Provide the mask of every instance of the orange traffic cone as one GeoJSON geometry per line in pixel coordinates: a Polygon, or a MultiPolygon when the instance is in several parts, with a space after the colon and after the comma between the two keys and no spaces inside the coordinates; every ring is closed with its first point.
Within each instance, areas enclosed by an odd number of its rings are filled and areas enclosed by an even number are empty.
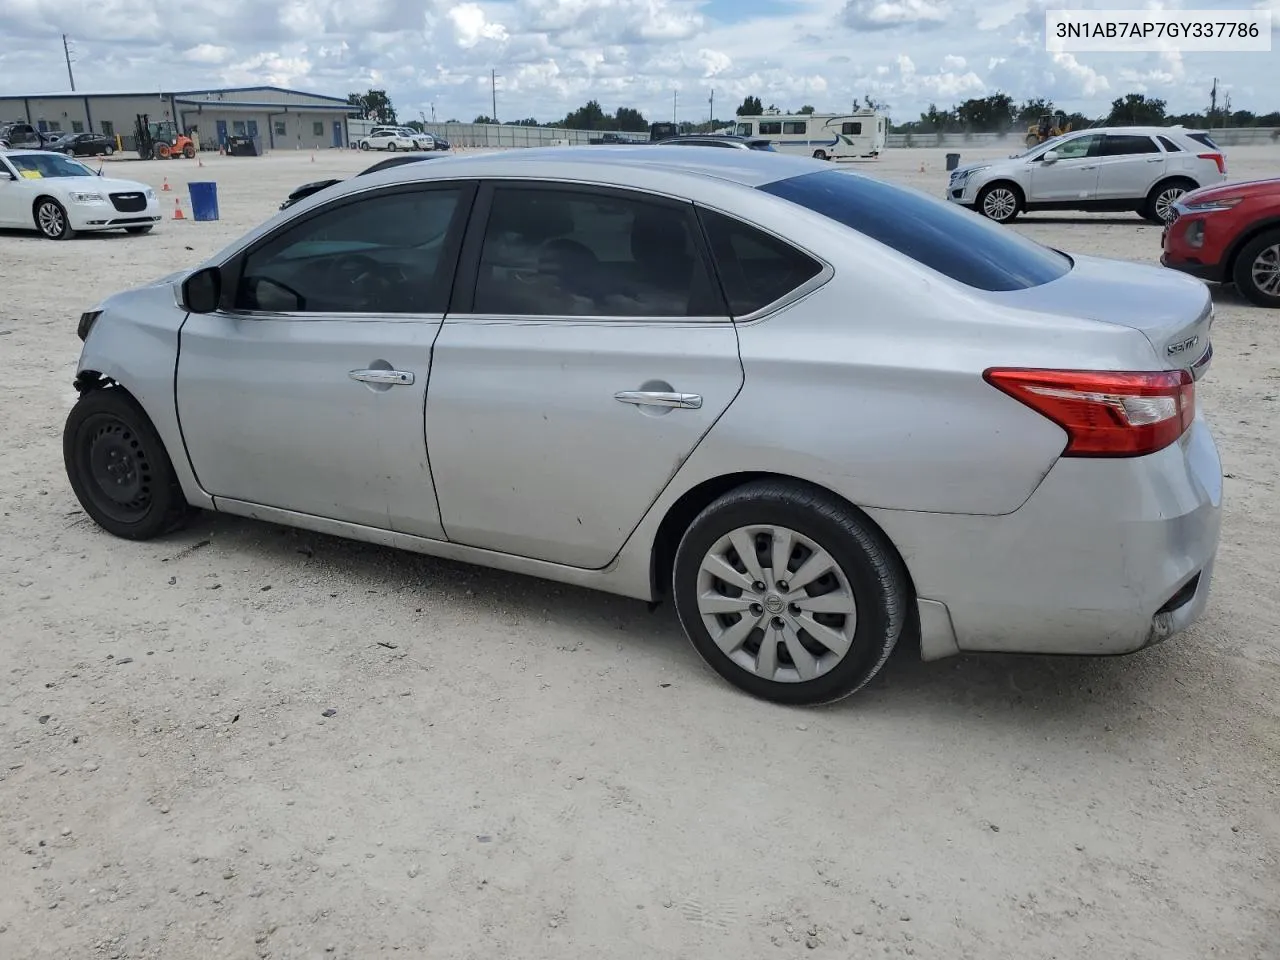
{"type": "Polygon", "coordinates": [[[171,189],[168,183],[167,178],[164,178],[162,188],[162,192],[171,192],[171,189]]]}
{"type": "Polygon", "coordinates": [[[202,160],[198,155],[197,157],[197,166],[202,168],[204,165],[202,160]]]}
{"type": "Polygon", "coordinates": [[[184,220],[186,219],[182,209],[180,198],[175,198],[175,208],[172,217],[173,220],[184,220]]]}

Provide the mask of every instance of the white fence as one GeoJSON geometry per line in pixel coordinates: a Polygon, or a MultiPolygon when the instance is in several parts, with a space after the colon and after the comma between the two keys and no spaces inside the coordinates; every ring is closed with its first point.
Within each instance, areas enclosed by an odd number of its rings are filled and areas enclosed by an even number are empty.
{"type": "MultiPolygon", "coordinates": [[[[1023,143],[1025,132],[1011,131],[1005,134],[989,133],[948,133],[944,134],[926,133],[907,134],[895,133],[887,135],[887,148],[926,147],[996,146],[1003,145],[1018,146],[1023,143]]],[[[1246,127],[1242,128],[1215,128],[1210,131],[1212,137],[1220,146],[1267,145],[1280,142],[1280,128],[1264,127],[1246,127]]]]}

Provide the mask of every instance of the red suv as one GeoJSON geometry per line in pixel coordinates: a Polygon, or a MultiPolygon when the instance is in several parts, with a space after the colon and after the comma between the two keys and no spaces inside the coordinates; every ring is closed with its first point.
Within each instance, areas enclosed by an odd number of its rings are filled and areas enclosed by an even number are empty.
{"type": "Polygon", "coordinates": [[[1174,205],[1177,216],[1163,231],[1161,264],[1210,282],[1233,283],[1244,297],[1261,306],[1280,307],[1280,178],[1258,181],[1210,186],[1183,194],[1174,205]]]}

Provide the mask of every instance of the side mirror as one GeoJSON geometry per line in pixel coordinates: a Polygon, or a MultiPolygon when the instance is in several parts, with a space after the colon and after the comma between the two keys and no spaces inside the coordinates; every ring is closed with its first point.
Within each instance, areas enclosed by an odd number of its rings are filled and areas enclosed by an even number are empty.
{"type": "Polygon", "coordinates": [[[183,283],[181,289],[183,304],[190,313],[204,314],[214,312],[219,306],[222,290],[222,276],[220,268],[215,266],[202,269],[190,275],[183,283]]]}
{"type": "Polygon", "coordinates": [[[1044,163],[1049,164],[1056,162],[1059,158],[1058,153],[1054,150],[1048,150],[1041,158],[1044,163]]]}

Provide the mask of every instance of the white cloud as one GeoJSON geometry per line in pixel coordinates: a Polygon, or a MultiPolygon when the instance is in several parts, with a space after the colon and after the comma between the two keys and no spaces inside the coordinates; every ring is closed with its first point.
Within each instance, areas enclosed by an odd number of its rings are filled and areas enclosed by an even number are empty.
{"type": "MultiPolygon", "coordinates": [[[[712,20],[703,0],[292,0],[269,4],[247,0],[41,0],[13,0],[0,6],[0,90],[38,93],[63,73],[58,33],[69,32],[77,54],[76,81],[81,90],[272,84],[343,96],[351,90],[384,85],[403,114],[411,117],[434,101],[438,116],[467,120],[491,110],[489,73],[497,70],[500,116],[557,119],[594,96],[609,111],[626,104],[654,117],[669,117],[675,89],[681,116],[702,118],[714,87],[716,112],[726,117],[749,94],[788,110],[809,102],[820,110],[841,110],[868,94],[888,103],[896,120],[910,118],[928,107],[1003,90],[1018,100],[1046,97],[1065,109],[1103,117],[1112,99],[1132,91],[1163,98],[1176,113],[1203,108],[1213,77],[1235,78],[1232,106],[1261,113],[1280,108],[1280,57],[1200,53],[1184,58],[1175,51],[1131,56],[1046,53],[1043,11],[1061,0],[810,0],[789,4],[784,14],[755,15],[721,4],[712,20]]],[[[1193,6],[1191,0],[1125,0],[1130,5],[1193,6]]],[[[1280,29],[1280,0],[1245,0],[1274,12],[1280,29]]],[[[1208,0],[1209,6],[1227,8],[1232,0],[1208,0]]]]}
{"type": "Polygon", "coordinates": [[[471,49],[483,40],[504,41],[509,37],[505,25],[488,20],[485,12],[476,3],[463,3],[448,10],[448,17],[454,27],[457,44],[464,49],[471,49]]]}

